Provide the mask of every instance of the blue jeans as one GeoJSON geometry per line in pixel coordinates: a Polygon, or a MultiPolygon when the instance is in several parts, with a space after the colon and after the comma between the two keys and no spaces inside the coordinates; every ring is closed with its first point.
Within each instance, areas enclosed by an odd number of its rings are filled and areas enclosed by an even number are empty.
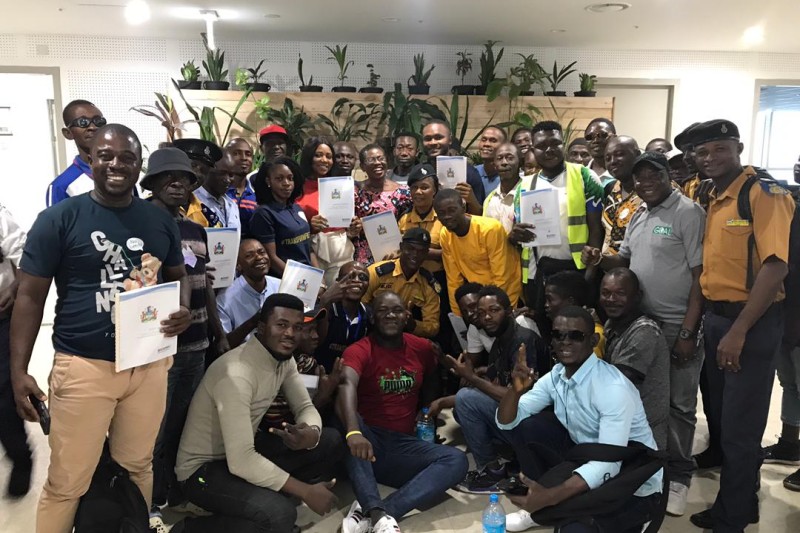
{"type": "Polygon", "coordinates": [[[205,370],[205,351],[180,352],[173,357],[173,364],[168,373],[166,408],[154,449],[153,462],[154,479],[153,490],[153,505],[167,503],[168,492],[171,487],[177,487],[177,481],[174,472],[175,463],[179,444],[191,400],[201,380],[205,370]]]}
{"type": "Polygon", "coordinates": [[[500,430],[496,423],[495,415],[499,403],[484,393],[476,389],[464,387],[457,392],[455,402],[454,417],[461,427],[468,449],[472,453],[478,470],[482,469],[489,463],[496,459],[497,455],[493,445],[493,441],[509,442],[507,432],[500,430]]]}
{"type": "Polygon", "coordinates": [[[367,425],[360,419],[360,431],[372,445],[376,462],[372,463],[347,455],[346,466],[357,499],[365,513],[375,509],[381,509],[398,520],[413,509],[430,506],[451,487],[464,479],[468,469],[468,461],[464,453],[453,447],[421,441],[414,436],[367,425]],[[384,500],[378,492],[378,482],[397,489],[384,500]]]}
{"type": "Polygon", "coordinates": [[[782,396],[781,419],[784,424],[796,427],[800,427],[800,347],[789,348],[785,346],[782,346],[777,359],[777,375],[782,388],[782,396]]]}

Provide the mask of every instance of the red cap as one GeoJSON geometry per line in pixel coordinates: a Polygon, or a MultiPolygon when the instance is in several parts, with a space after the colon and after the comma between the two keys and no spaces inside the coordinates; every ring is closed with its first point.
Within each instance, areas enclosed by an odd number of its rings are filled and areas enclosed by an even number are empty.
{"type": "Polygon", "coordinates": [[[288,135],[286,130],[282,127],[278,125],[270,125],[263,128],[259,131],[259,142],[265,135],[272,134],[276,134],[283,135],[288,141],[288,135]]]}

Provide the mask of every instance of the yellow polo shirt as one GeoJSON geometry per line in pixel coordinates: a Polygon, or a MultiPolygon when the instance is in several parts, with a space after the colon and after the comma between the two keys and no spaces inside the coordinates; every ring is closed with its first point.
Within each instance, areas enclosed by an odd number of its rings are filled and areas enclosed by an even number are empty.
{"type": "MultiPolygon", "coordinates": [[[[424,219],[413,209],[409,212],[401,216],[398,224],[401,234],[405,234],[409,229],[417,227],[425,229],[429,232],[431,239],[430,249],[441,249],[439,236],[442,226],[437,217],[434,209],[432,207],[424,219]]],[[[441,261],[428,259],[422,263],[422,267],[432,273],[438,272],[443,269],[443,265],[441,261]]]]}

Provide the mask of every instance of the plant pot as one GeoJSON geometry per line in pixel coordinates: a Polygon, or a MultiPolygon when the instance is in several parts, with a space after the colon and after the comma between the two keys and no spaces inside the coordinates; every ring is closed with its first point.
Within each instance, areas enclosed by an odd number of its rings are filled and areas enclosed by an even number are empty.
{"type": "Polygon", "coordinates": [[[592,97],[596,96],[596,91],[576,91],[578,92],[574,92],[574,96],[577,97],[592,97]]]}
{"type": "Polygon", "coordinates": [[[520,94],[520,96],[534,96],[536,92],[532,91],[521,91],[520,94]]]}
{"type": "Polygon", "coordinates": [[[198,81],[193,81],[180,80],[178,83],[179,88],[183,90],[197,90],[202,88],[202,82],[198,81]]]}
{"type": "Polygon", "coordinates": [[[430,86],[426,84],[422,85],[408,85],[408,91],[409,95],[428,95],[430,91],[430,86]]]}
{"type": "Polygon", "coordinates": [[[253,90],[255,92],[269,92],[272,86],[268,83],[257,82],[259,83],[250,83],[246,84],[246,87],[253,90]]]}
{"type": "Polygon", "coordinates": [[[378,94],[383,93],[384,89],[380,87],[363,87],[359,89],[360,94],[361,93],[378,94]]]}
{"type": "Polygon", "coordinates": [[[300,92],[320,92],[324,91],[322,86],[308,85],[304,85],[299,88],[300,92]]]}
{"type": "Polygon", "coordinates": [[[451,88],[451,93],[459,95],[473,95],[475,90],[475,86],[471,85],[456,85],[451,88]]]}
{"type": "Polygon", "coordinates": [[[476,86],[475,89],[475,95],[485,95],[486,93],[486,88],[485,88],[481,86],[476,86]]]}
{"type": "Polygon", "coordinates": [[[348,86],[339,86],[331,88],[332,92],[350,92],[354,93],[358,91],[357,90],[356,87],[348,86]]]}
{"type": "Polygon", "coordinates": [[[556,97],[563,97],[567,96],[566,92],[564,91],[547,91],[549,92],[545,92],[545,96],[556,97]]]}
{"type": "Polygon", "coordinates": [[[226,81],[206,81],[202,83],[205,90],[220,90],[225,91],[229,89],[230,83],[226,81]]]}

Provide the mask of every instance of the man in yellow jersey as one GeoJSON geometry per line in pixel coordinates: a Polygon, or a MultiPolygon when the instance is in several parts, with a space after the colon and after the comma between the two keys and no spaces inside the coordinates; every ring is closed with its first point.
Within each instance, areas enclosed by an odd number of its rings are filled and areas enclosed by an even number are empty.
{"type": "Polygon", "coordinates": [[[689,143],[694,147],[698,170],[713,181],[704,240],[703,267],[700,283],[706,301],[705,328],[705,367],[708,381],[709,411],[709,427],[714,426],[721,437],[722,466],[719,492],[712,508],[692,516],[691,520],[696,526],[718,532],[742,532],[747,525],[758,521],[757,487],[762,456],[761,441],[766,424],[775,369],[775,358],[783,332],[783,281],[788,271],[790,225],[794,215],[794,203],[786,190],[775,184],[759,178],[751,167],[742,167],[740,157],[743,149],[736,124],[726,120],[712,120],[691,128],[689,143]]]}

